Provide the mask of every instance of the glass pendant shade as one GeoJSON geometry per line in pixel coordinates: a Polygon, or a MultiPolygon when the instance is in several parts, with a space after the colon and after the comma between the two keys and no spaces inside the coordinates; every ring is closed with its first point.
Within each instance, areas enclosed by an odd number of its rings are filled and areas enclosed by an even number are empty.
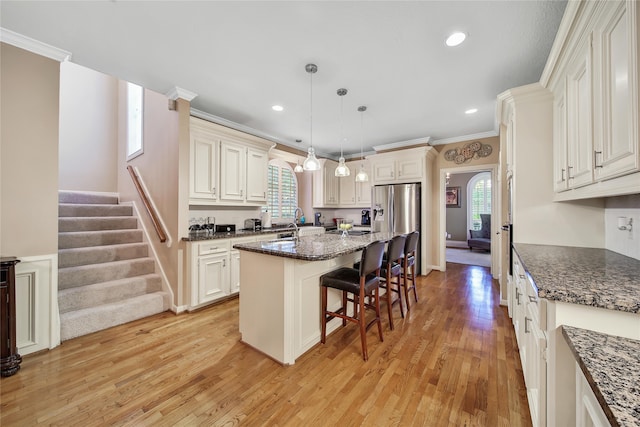
{"type": "Polygon", "coordinates": [[[355,180],[357,182],[367,182],[368,180],[368,176],[365,170],[363,162],[362,164],[361,162],[360,169],[356,175],[355,180]]]}
{"type": "Polygon", "coordinates": [[[310,171],[315,171],[320,169],[320,163],[315,154],[315,151],[313,147],[309,147],[308,152],[307,158],[304,160],[303,165],[303,170],[310,171]]]}
{"type": "Polygon", "coordinates": [[[350,171],[346,164],[345,163],[345,158],[341,156],[339,159],[339,163],[335,171],[335,176],[339,177],[343,177],[350,176],[350,171]]]}
{"type": "Polygon", "coordinates": [[[300,173],[304,172],[303,166],[301,165],[300,164],[298,159],[297,164],[294,169],[295,174],[296,173],[300,173]]]}

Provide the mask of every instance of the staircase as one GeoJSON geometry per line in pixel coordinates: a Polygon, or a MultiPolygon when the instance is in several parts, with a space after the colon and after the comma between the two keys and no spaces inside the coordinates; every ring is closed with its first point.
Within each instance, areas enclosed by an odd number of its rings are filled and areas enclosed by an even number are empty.
{"type": "Polygon", "coordinates": [[[118,197],[112,196],[60,191],[59,196],[59,244],[58,297],[62,341],[84,335],[165,311],[170,307],[169,295],[162,291],[161,277],[155,273],[155,261],[150,258],[148,244],[143,242],[143,231],[137,228],[137,219],[133,215],[132,206],[118,204],[118,197]]]}

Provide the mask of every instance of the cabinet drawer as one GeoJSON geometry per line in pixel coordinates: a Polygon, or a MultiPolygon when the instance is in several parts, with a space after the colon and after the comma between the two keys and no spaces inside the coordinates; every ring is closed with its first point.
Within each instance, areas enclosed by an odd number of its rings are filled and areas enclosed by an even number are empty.
{"type": "Polygon", "coordinates": [[[203,243],[198,244],[198,255],[206,255],[218,253],[225,252],[229,250],[229,242],[226,240],[222,241],[214,241],[203,243]]]}

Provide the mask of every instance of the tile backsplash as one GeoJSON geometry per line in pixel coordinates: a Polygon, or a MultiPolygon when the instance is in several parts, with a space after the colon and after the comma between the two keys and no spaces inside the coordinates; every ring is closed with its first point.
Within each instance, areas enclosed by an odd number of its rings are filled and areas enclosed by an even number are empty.
{"type": "Polygon", "coordinates": [[[611,198],[606,200],[605,205],[605,245],[606,249],[640,260],[640,195],[631,195],[611,198]],[[619,218],[624,218],[623,222],[628,224],[629,218],[632,222],[631,231],[627,230],[621,230],[618,228],[619,218]]]}

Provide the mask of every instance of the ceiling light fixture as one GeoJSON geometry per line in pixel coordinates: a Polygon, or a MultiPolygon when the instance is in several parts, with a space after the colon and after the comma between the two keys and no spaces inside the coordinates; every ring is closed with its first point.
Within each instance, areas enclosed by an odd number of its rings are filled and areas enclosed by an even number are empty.
{"type": "Polygon", "coordinates": [[[294,168],[294,172],[296,173],[300,173],[304,172],[304,168],[303,167],[300,163],[298,157],[296,166],[294,168]]]}
{"type": "Polygon", "coordinates": [[[445,42],[447,46],[452,47],[454,47],[460,45],[466,38],[466,34],[462,32],[454,32],[447,38],[445,42]]]}
{"type": "Polygon", "coordinates": [[[335,177],[344,177],[350,175],[350,171],[345,163],[345,159],[343,155],[343,146],[344,142],[343,133],[343,97],[348,93],[347,89],[342,88],[337,90],[338,97],[340,95],[341,105],[340,133],[340,146],[341,150],[340,154],[339,163],[335,170],[335,177]]]}
{"type": "Polygon", "coordinates": [[[320,164],[315,154],[315,151],[313,147],[313,141],[312,137],[313,133],[313,86],[312,78],[313,74],[317,72],[317,66],[314,64],[307,64],[305,67],[306,72],[309,74],[310,78],[310,146],[308,150],[308,154],[306,158],[303,163],[303,169],[309,171],[314,171],[320,169],[320,164]]]}
{"type": "Polygon", "coordinates": [[[367,108],[366,106],[361,106],[357,108],[361,115],[361,162],[360,169],[355,178],[355,182],[367,182],[369,179],[364,167],[363,146],[364,133],[363,128],[363,115],[367,108]]]}
{"type": "Polygon", "coordinates": [[[476,113],[479,110],[476,108],[472,108],[467,110],[466,109],[465,114],[469,114],[468,115],[476,113]]]}
{"type": "Polygon", "coordinates": [[[284,110],[284,108],[282,106],[278,105],[273,105],[272,108],[275,111],[280,112],[284,110]]]}

